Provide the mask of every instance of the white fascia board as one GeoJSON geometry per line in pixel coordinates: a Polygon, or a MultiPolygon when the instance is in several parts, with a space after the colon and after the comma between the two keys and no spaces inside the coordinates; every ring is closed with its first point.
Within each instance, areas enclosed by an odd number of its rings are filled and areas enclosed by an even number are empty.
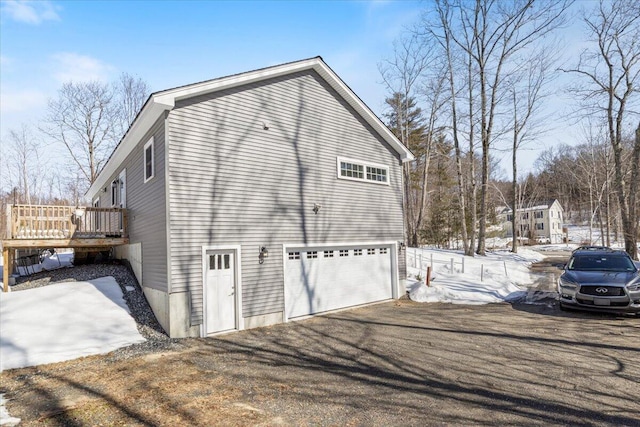
{"type": "Polygon", "coordinates": [[[173,105],[155,102],[154,97],[152,97],[143,109],[115,150],[93,184],[92,184],[87,192],[88,196],[93,197],[106,185],[109,178],[117,172],[128,156],[145,134],[153,125],[159,117],[163,114],[165,110],[171,109],[173,105]]]}

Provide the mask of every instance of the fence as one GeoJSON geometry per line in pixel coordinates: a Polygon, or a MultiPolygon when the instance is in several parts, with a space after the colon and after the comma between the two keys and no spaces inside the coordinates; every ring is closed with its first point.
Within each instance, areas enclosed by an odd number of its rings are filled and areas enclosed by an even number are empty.
{"type": "Polygon", "coordinates": [[[509,278],[506,262],[500,261],[482,260],[479,264],[476,259],[473,263],[465,263],[465,256],[461,255],[453,255],[450,253],[445,253],[439,254],[432,251],[419,248],[407,248],[406,254],[407,260],[407,267],[418,269],[421,277],[426,277],[427,267],[431,267],[431,271],[434,271],[434,266],[441,265],[447,265],[450,274],[466,273],[477,274],[483,282],[486,271],[486,267],[493,267],[492,275],[497,271],[509,278]]]}

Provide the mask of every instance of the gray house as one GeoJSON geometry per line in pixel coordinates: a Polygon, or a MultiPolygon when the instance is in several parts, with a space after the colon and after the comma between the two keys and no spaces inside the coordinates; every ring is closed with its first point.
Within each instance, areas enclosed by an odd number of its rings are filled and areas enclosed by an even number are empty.
{"type": "Polygon", "coordinates": [[[402,164],[414,157],[375,115],[321,59],[317,57],[153,93],[89,190],[95,207],[122,207],[128,210],[129,244],[116,248],[116,255],[129,261],[158,320],[171,337],[201,336],[274,324],[309,315],[398,297],[404,293],[402,164]]]}

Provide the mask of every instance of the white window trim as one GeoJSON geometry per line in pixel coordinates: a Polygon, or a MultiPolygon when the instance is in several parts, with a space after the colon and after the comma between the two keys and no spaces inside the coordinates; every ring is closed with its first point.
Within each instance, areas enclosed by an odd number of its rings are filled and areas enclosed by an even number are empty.
{"type": "Polygon", "coordinates": [[[390,185],[390,181],[389,166],[365,161],[342,157],[336,157],[336,171],[338,179],[369,183],[381,185],[390,185]],[[363,166],[363,178],[347,177],[341,175],[341,162],[356,164],[363,166]],[[366,178],[367,171],[366,170],[367,167],[378,168],[386,170],[386,182],[370,180],[366,178]]]}
{"type": "Polygon", "coordinates": [[[154,137],[151,137],[149,141],[144,145],[143,154],[143,169],[144,183],[148,182],[155,177],[155,154],[154,137]],[[149,146],[151,147],[151,176],[147,177],[146,175],[147,171],[146,166],[146,153],[149,146]]]}
{"type": "Polygon", "coordinates": [[[112,180],[110,186],[110,197],[111,207],[116,207],[118,202],[118,194],[117,194],[119,190],[118,187],[118,178],[112,180]]]}

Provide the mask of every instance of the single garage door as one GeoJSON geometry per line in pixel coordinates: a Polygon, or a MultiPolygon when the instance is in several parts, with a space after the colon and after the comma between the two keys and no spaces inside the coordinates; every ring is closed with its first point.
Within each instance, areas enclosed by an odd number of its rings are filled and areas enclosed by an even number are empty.
{"type": "Polygon", "coordinates": [[[285,260],[285,278],[286,312],[288,319],[392,298],[392,277],[391,246],[370,246],[319,248],[287,248],[285,260]]]}

